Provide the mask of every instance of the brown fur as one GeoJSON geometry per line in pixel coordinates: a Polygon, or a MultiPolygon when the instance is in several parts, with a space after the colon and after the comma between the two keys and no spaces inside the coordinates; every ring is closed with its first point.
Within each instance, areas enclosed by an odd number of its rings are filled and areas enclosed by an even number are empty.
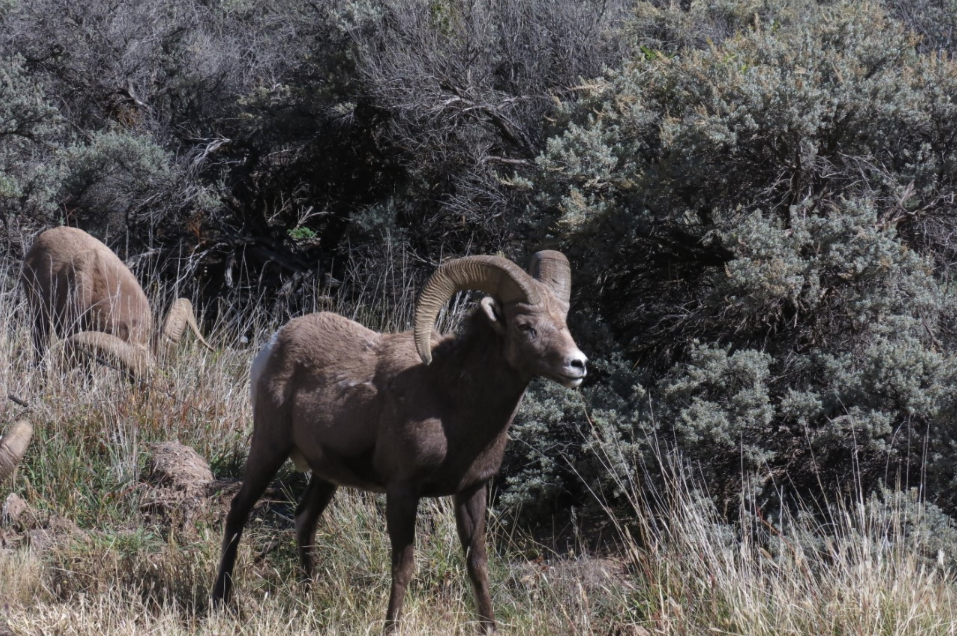
{"type": "Polygon", "coordinates": [[[161,333],[154,332],[151,308],[145,293],[131,271],[105,244],[81,230],[68,227],[58,227],[42,232],[25,256],[21,279],[33,317],[33,339],[37,360],[41,357],[52,333],[66,340],[67,351],[83,351],[106,358],[126,369],[134,378],[147,373],[153,366],[153,354],[162,353],[166,343],[178,341],[188,325],[203,345],[211,349],[200,334],[190,301],[181,298],[173,303],[161,333]]]}
{"type": "Polygon", "coordinates": [[[312,469],[311,481],[296,514],[297,540],[303,572],[312,577],[311,546],[319,517],[339,485],[387,494],[387,524],[393,548],[393,583],[387,618],[387,631],[397,626],[405,590],[411,577],[415,511],[420,497],[454,496],[457,521],[484,631],[494,631],[495,623],[488,589],[484,529],[487,482],[500,468],[509,426],[530,379],[539,374],[575,386],[584,375],[584,358],[565,327],[565,305],[553,297],[547,285],[531,279],[544,298],[536,306],[517,302],[504,306],[486,298],[458,335],[442,337],[432,333],[432,364],[424,365],[416,351],[412,332],[381,335],[336,314],[318,313],[295,319],[282,328],[254,362],[251,377],[254,412],[254,430],[244,484],[234,500],[226,522],[222,561],[213,594],[214,602],[228,601],[238,540],[250,510],[283,462],[290,456],[312,469]]]}
{"type": "Polygon", "coordinates": [[[34,347],[38,355],[42,355],[51,331],[62,338],[84,331],[95,331],[111,334],[128,343],[149,347],[153,324],[149,301],[135,277],[122,261],[103,243],[81,230],[68,227],[58,227],[43,232],[32,245],[25,258],[21,278],[34,319],[33,330],[34,347]]]}

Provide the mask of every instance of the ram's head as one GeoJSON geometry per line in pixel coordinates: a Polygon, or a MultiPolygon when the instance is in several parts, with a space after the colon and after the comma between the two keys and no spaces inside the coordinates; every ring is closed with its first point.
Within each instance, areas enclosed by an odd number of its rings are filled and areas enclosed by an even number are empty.
{"type": "Polygon", "coordinates": [[[539,375],[569,387],[579,387],[586,374],[586,358],[576,345],[566,325],[571,289],[571,273],[567,258],[559,252],[550,250],[534,253],[527,272],[507,259],[496,256],[476,256],[460,258],[445,264],[436,271],[423,289],[417,306],[415,324],[415,343],[421,359],[427,364],[431,363],[431,330],[439,311],[456,292],[467,290],[481,290],[489,295],[481,300],[481,309],[494,329],[504,337],[504,355],[511,367],[528,377],[539,375]]]}

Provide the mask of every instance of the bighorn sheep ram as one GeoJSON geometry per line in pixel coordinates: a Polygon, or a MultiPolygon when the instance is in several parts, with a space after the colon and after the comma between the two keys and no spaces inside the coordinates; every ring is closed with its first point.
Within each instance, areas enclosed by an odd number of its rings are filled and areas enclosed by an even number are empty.
{"type": "Polygon", "coordinates": [[[577,347],[566,326],[571,283],[569,261],[560,252],[544,251],[534,254],[528,273],[504,258],[489,256],[464,257],[442,265],[425,285],[416,305],[414,332],[379,334],[334,313],[319,313],[297,318],[282,327],[254,360],[250,376],[254,426],[245,479],[228,512],[219,571],[212,594],[214,605],[229,601],[238,542],[251,509],[285,460],[291,457],[299,470],[312,470],[311,480],[294,516],[299,557],[306,578],[312,578],[311,551],[318,520],[340,485],[387,494],[386,521],[392,547],[392,588],[386,619],[386,632],[397,628],[405,592],[413,571],[413,543],[416,512],[420,497],[453,496],[457,525],[483,631],[495,631],[495,621],[488,586],[484,530],[487,483],[500,467],[510,423],[532,376],[543,376],[569,387],[577,387],[586,375],[586,357],[577,347]],[[457,291],[478,290],[488,293],[457,335],[441,337],[432,330],[440,309],[457,291]]]}
{"type": "Polygon", "coordinates": [[[140,376],[152,369],[155,356],[167,342],[178,342],[188,325],[203,345],[211,349],[200,334],[190,300],[181,298],[174,302],[159,333],[154,333],[150,304],[141,286],[126,265],[103,243],[81,230],[68,227],[58,227],[42,232],[25,256],[21,279],[33,316],[33,339],[37,358],[41,358],[51,331],[66,339],[67,346],[102,356],[116,362],[134,376],[140,376]]]}
{"type": "Polygon", "coordinates": [[[24,455],[31,439],[33,431],[31,424],[25,420],[20,420],[13,425],[4,436],[0,437],[0,484],[4,481],[14,470],[24,455]]]}

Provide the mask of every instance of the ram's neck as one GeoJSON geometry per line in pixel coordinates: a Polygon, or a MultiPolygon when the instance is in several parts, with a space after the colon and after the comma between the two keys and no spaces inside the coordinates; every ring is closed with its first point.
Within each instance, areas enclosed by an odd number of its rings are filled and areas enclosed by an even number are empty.
{"type": "Polygon", "coordinates": [[[435,382],[446,387],[446,394],[455,396],[470,425],[494,435],[505,431],[524,393],[530,379],[521,375],[508,364],[504,355],[504,338],[494,330],[480,310],[476,310],[466,321],[458,333],[443,340],[433,351],[432,376],[435,382]]]}

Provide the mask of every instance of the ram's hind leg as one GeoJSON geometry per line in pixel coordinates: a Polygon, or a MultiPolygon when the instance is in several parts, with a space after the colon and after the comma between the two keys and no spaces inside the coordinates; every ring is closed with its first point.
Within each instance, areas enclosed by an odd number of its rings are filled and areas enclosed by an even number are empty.
{"type": "Polygon", "coordinates": [[[246,475],[241,488],[234,498],[226,519],[221,561],[212,596],[213,605],[224,604],[228,602],[232,587],[232,574],[237,554],[238,543],[252,508],[265,491],[271,481],[289,454],[289,448],[279,448],[265,444],[260,444],[254,434],[249,457],[246,464],[246,475]]]}
{"type": "Polygon", "coordinates": [[[311,581],[313,573],[313,566],[312,553],[318,521],[337,490],[336,485],[317,476],[312,474],[309,484],[296,510],[295,519],[297,547],[304,581],[311,581]]]}

